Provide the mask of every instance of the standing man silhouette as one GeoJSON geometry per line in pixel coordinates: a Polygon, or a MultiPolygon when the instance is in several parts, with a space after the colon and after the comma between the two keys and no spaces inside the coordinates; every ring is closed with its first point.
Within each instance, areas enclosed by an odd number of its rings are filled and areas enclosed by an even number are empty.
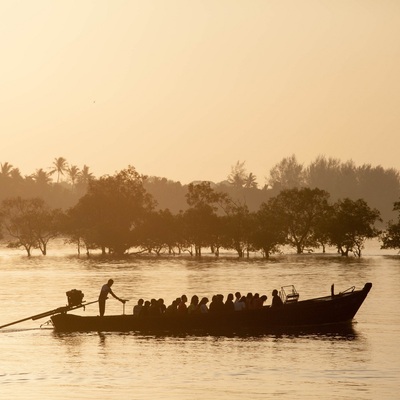
{"type": "Polygon", "coordinates": [[[111,288],[114,282],[112,279],[109,279],[107,283],[103,285],[100,292],[98,302],[99,300],[99,308],[100,316],[104,316],[105,311],[105,307],[106,301],[108,297],[108,294],[110,294],[116,299],[125,304],[126,300],[120,299],[119,297],[115,295],[111,288]]]}

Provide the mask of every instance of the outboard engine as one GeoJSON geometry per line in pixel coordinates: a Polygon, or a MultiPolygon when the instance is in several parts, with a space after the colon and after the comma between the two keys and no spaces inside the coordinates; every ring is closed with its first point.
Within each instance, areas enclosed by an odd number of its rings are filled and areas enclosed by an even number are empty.
{"type": "Polygon", "coordinates": [[[74,289],[67,292],[66,293],[68,301],[68,305],[69,307],[78,306],[82,304],[82,302],[84,295],[81,290],[78,290],[74,289]]]}

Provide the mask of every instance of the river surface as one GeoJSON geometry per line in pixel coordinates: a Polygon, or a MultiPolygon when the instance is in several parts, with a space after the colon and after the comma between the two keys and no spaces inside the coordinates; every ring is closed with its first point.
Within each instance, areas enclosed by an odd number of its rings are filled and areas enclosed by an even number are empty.
{"type": "MultiPolygon", "coordinates": [[[[114,292],[120,297],[129,299],[124,311],[129,314],[138,299],[164,298],[167,304],[182,294],[212,297],[216,293],[226,294],[237,291],[267,294],[270,303],[272,289],[293,283],[303,299],[329,294],[332,282],[336,291],[342,291],[354,285],[361,289],[367,281],[373,283],[372,290],[356,316],[353,329],[346,333],[244,336],[159,336],[130,333],[84,333],[56,334],[46,322],[48,318],[34,321],[30,320],[0,330],[0,399],[153,399],[173,400],[218,399],[222,400],[251,399],[400,399],[400,255],[380,251],[377,243],[370,243],[361,259],[339,257],[334,254],[280,255],[267,260],[256,258],[241,260],[231,256],[194,258],[186,257],[144,257],[121,260],[106,260],[99,257],[78,257],[72,248],[50,248],[47,257],[36,255],[28,259],[22,251],[0,248],[1,303],[0,326],[26,317],[66,305],[66,291],[76,288],[83,291],[87,302],[96,300],[101,286],[110,278],[114,279],[114,292]]],[[[106,314],[121,314],[124,310],[120,302],[110,298],[107,303],[106,314]]],[[[98,315],[97,303],[78,312],[87,315],[98,315]]]]}

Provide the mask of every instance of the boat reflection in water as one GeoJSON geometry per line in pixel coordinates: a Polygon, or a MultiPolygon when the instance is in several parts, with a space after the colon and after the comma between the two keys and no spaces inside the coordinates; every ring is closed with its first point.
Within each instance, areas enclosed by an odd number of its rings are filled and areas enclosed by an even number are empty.
{"type": "Polygon", "coordinates": [[[154,334],[176,334],[187,333],[195,335],[203,334],[241,336],[249,334],[253,335],[262,334],[306,334],[343,335],[347,337],[353,333],[351,322],[370,291],[372,284],[367,282],[363,289],[357,290],[353,287],[339,294],[332,293],[328,296],[298,301],[298,295],[294,289],[284,298],[284,305],[280,307],[265,306],[261,309],[253,310],[200,314],[175,314],[143,317],[131,315],[85,316],[70,314],[66,311],[51,316],[52,323],[56,332],[85,332],[89,331],[108,332],[131,332],[154,334]]]}
{"type": "MultiPolygon", "coordinates": [[[[137,331],[121,332],[96,332],[102,345],[106,344],[106,340],[111,340],[116,336],[129,336],[146,339],[153,339],[159,341],[174,339],[179,340],[200,340],[204,338],[208,338],[218,340],[230,339],[255,342],[259,341],[263,341],[267,339],[281,340],[286,340],[302,338],[310,340],[327,341],[356,341],[361,337],[352,323],[331,326],[324,329],[296,330],[281,332],[277,331],[273,333],[247,333],[237,334],[227,333],[223,334],[199,332],[195,334],[191,333],[157,333],[137,331]]],[[[52,333],[55,339],[61,339],[83,340],[85,336],[85,332],[61,332],[54,329],[52,333]]]]}

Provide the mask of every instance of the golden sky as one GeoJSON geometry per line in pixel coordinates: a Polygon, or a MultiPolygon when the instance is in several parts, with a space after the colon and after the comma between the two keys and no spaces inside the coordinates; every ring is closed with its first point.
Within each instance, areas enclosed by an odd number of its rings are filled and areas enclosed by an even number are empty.
{"type": "Polygon", "coordinates": [[[161,176],[187,183],[193,180],[221,181],[226,178],[236,161],[246,161],[247,171],[255,173],[261,185],[272,167],[283,158],[295,154],[299,162],[307,165],[319,155],[354,161],[358,166],[367,163],[400,169],[400,1],[396,0],[192,0],[125,1],[119,0],[0,0],[0,111],[0,163],[9,162],[27,176],[39,168],[49,168],[56,157],[65,157],[69,163],[81,167],[86,163],[96,176],[111,174],[132,164],[142,174],[161,176]]]}

